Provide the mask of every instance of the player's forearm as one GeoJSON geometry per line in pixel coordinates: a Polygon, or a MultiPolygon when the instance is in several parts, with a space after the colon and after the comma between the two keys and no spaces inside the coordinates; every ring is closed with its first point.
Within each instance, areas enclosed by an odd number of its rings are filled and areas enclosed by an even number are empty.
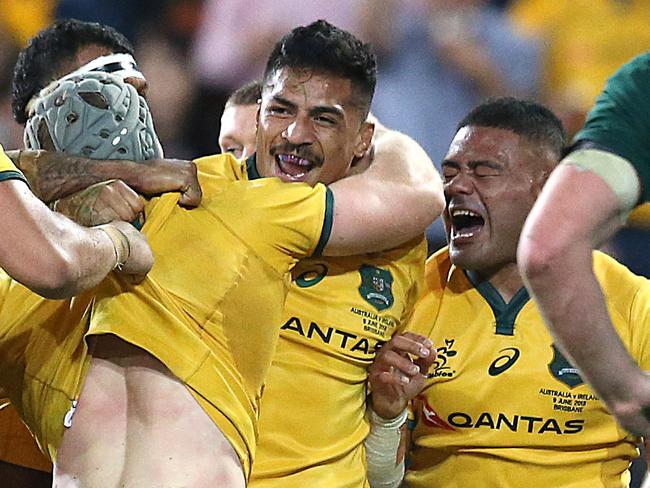
{"type": "Polygon", "coordinates": [[[32,190],[37,197],[47,203],[60,199],[82,190],[96,183],[112,179],[120,179],[132,187],[142,179],[143,166],[136,163],[128,161],[93,160],[61,153],[37,150],[25,150],[23,151],[7,151],[7,155],[22,171],[29,182],[32,190]]]}
{"type": "Polygon", "coordinates": [[[377,134],[374,160],[366,172],[342,179],[329,186],[334,196],[335,213],[331,238],[323,253],[327,255],[343,255],[384,250],[395,247],[424,233],[425,229],[441,214],[444,204],[441,180],[431,161],[421,147],[408,136],[384,129],[377,134]]]}
{"type": "Polygon", "coordinates": [[[3,207],[1,228],[12,230],[5,233],[0,244],[0,251],[2,258],[2,266],[8,274],[31,289],[48,298],[61,298],[73,295],[98,283],[112,270],[116,263],[116,251],[109,236],[97,229],[85,229],[76,225],[64,217],[51,212],[31,194],[24,183],[15,181],[0,183],[0,197],[3,207]]]}
{"type": "Polygon", "coordinates": [[[592,249],[619,225],[618,206],[615,196],[595,174],[570,167],[560,167],[550,178],[528,218],[519,243],[518,263],[527,285],[538,305],[549,329],[561,348],[566,351],[587,380],[615,412],[620,402],[628,402],[643,374],[632,360],[611,323],[603,294],[593,272],[592,249]],[[614,367],[618,374],[610,374],[614,367]]]}

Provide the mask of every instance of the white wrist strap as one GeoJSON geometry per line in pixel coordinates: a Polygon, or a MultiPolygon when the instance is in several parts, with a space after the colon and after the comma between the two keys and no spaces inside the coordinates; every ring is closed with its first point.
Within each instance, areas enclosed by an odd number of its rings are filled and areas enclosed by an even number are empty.
{"type": "Polygon", "coordinates": [[[369,414],[371,429],[365,441],[366,455],[368,470],[368,479],[372,488],[395,488],[399,486],[404,476],[404,462],[396,463],[397,452],[400,444],[401,436],[401,428],[407,418],[407,411],[405,410],[399,415],[392,419],[385,419],[377,415],[371,408],[369,414]]]}

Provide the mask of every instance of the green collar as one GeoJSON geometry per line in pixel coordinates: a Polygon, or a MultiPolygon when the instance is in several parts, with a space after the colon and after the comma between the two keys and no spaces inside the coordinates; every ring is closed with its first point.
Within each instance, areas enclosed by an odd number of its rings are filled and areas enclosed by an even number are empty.
{"type": "Polygon", "coordinates": [[[466,271],[465,273],[469,280],[479,292],[490,306],[496,319],[496,334],[514,336],[514,330],[515,320],[518,314],[530,298],[527,290],[524,286],[518,290],[512,298],[509,303],[505,302],[497,289],[485,280],[481,280],[473,271],[466,271]]]}
{"type": "Polygon", "coordinates": [[[256,155],[255,153],[249,157],[246,161],[246,167],[248,178],[249,180],[253,180],[262,178],[257,169],[256,162],[256,155]]]}

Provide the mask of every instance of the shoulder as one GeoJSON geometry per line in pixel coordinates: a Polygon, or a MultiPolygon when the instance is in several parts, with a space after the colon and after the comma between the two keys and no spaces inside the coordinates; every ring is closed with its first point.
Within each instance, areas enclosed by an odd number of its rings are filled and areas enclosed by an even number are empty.
{"type": "Polygon", "coordinates": [[[199,178],[203,179],[211,177],[221,177],[233,181],[246,180],[245,162],[236,159],[229,153],[223,154],[211,155],[202,157],[194,160],[199,174],[199,178]]]}
{"type": "Polygon", "coordinates": [[[625,266],[609,256],[599,251],[594,251],[594,271],[609,305],[611,309],[617,310],[621,313],[625,314],[639,297],[645,297],[644,300],[650,300],[650,281],[644,277],[636,275],[625,266]]]}
{"type": "Polygon", "coordinates": [[[445,287],[449,277],[452,268],[452,264],[449,256],[448,247],[443,247],[427,259],[425,269],[425,282],[426,290],[431,292],[442,291],[445,287]]]}

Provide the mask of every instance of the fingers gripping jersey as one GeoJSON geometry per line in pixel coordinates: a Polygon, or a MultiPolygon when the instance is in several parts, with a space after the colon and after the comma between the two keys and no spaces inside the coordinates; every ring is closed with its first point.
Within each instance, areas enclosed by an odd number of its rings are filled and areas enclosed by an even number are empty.
{"type": "MultiPolygon", "coordinates": [[[[445,248],[429,260],[427,267],[427,290],[418,302],[409,328],[430,337],[439,353],[424,390],[414,403],[416,421],[411,448],[411,464],[406,477],[410,487],[482,487],[527,488],[534,486],[585,488],[627,486],[629,461],[638,455],[635,438],[621,429],[579,374],[554,345],[537,308],[523,289],[506,305],[495,290],[485,282],[474,286],[465,273],[451,265],[445,248]]],[[[650,286],[648,280],[634,275],[614,260],[600,253],[594,253],[594,268],[605,294],[612,319],[622,339],[643,370],[650,367],[650,331],[644,326],[650,319],[650,286]]]]}
{"type": "Polygon", "coordinates": [[[143,229],[156,256],[156,264],[143,284],[134,287],[117,276],[110,276],[96,291],[68,301],[47,301],[9,280],[2,290],[3,304],[0,331],[0,380],[18,411],[53,460],[63,433],[63,421],[79,391],[89,361],[84,339],[85,335],[112,333],[152,353],[185,383],[235,447],[247,473],[255,446],[257,402],[277,337],[283,302],[289,283],[288,271],[298,259],[314,254],[325,245],[330,227],[333,202],[327,189],[321,185],[314,188],[298,184],[285,184],[276,179],[232,182],[242,174],[238,162],[229,155],[205,159],[197,163],[205,198],[199,208],[189,211],[176,206],[178,195],[165,195],[149,202],[146,208],[147,222],[143,229]],[[95,296],[92,316],[87,308],[95,296]]]}
{"type": "MultiPolygon", "coordinates": [[[[198,161],[200,181],[204,194],[201,206],[190,211],[176,205],[178,195],[165,195],[149,203],[145,211],[147,220],[143,230],[156,257],[154,266],[143,283],[134,287],[118,276],[113,276],[99,288],[88,332],[92,335],[111,333],[146,350],[163,362],[181,381],[185,382],[203,405],[207,402],[213,409],[208,412],[231,442],[242,460],[246,472],[250,466],[257,435],[258,402],[276,343],[283,304],[289,284],[288,272],[298,259],[312,255],[324,246],[329,234],[333,204],[329,190],[323,185],[286,184],[277,179],[233,182],[223,174],[214,172],[220,162],[206,159],[198,161]]],[[[229,155],[215,158],[230,161],[239,164],[229,155]]]]}
{"type": "Polygon", "coordinates": [[[583,129],[576,135],[575,140],[590,140],[630,161],[638,173],[643,189],[641,201],[650,202],[650,51],[633,59],[618,70],[608,81],[603,92],[598,98],[588,117],[583,129]]]}

